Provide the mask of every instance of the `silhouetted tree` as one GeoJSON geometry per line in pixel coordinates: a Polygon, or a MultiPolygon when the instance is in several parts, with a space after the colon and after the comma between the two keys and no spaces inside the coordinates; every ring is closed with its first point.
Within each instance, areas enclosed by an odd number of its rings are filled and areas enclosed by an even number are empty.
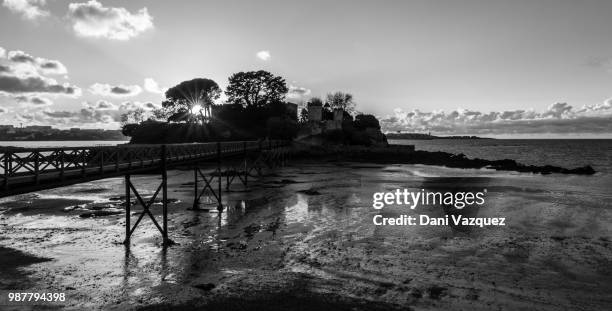
{"type": "Polygon", "coordinates": [[[175,111],[166,107],[160,107],[162,108],[158,108],[151,111],[152,115],[152,119],[156,120],[157,121],[168,121],[168,120],[172,114],[174,114],[175,111]]]}
{"type": "Polygon", "coordinates": [[[322,110],[322,120],[333,120],[333,112],[329,103],[325,103],[322,110]]]}
{"type": "Polygon", "coordinates": [[[350,93],[336,92],[327,94],[327,102],[331,107],[333,109],[342,109],[350,113],[354,112],[355,105],[353,101],[353,97],[350,93]]]}
{"type": "Polygon", "coordinates": [[[323,106],[323,101],[318,97],[313,97],[308,101],[307,105],[310,106],[323,106]]]}
{"type": "Polygon", "coordinates": [[[299,119],[300,123],[307,123],[309,117],[308,112],[306,108],[302,108],[301,112],[300,113],[300,117],[299,119]]]}
{"type": "Polygon", "coordinates": [[[121,124],[123,125],[133,123],[139,123],[145,120],[146,118],[146,111],[142,108],[137,108],[135,109],[127,112],[121,115],[120,120],[121,124]]]}
{"type": "Polygon", "coordinates": [[[126,136],[131,136],[134,130],[138,123],[144,122],[146,115],[146,111],[142,108],[138,108],[124,113],[120,116],[120,122],[121,126],[122,134],[126,136]]]}
{"type": "Polygon", "coordinates": [[[129,124],[124,124],[121,129],[122,134],[125,136],[132,136],[135,130],[139,125],[140,124],[132,123],[127,123],[129,124]]]}
{"type": "Polygon", "coordinates": [[[371,115],[370,115],[361,114],[356,116],[354,121],[353,124],[355,128],[359,130],[363,130],[367,128],[373,128],[380,129],[380,125],[378,120],[377,120],[375,116],[371,115]]]}
{"type": "Polygon", "coordinates": [[[216,82],[210,79],[202,78],[197,78],[188,81],[184,81],[175,86],[168,89],[165,94],[166,100],[162,102],[162,107],[170,110],[174,113],[169,117],[175,120],[183,120],[191,123],[200,119],[203,121],[210,116],[210,108],[213,104],[215,100],[219,98],[221,90],[216,82]],[[181,119],[179,116],[183,116],[181,119]]]}
{"type": "Polygon", "coordinates": [[[257,71],[239,72],[232,75],[229,79],[229,83],[225,92],[230,103],[241,104],[246,107],[253,106],[259,107],[269,105],[270,103],[283,101],[288,91],[285,81],[282,77],[273,75],[269,72],[262,70],[257,71]]]}

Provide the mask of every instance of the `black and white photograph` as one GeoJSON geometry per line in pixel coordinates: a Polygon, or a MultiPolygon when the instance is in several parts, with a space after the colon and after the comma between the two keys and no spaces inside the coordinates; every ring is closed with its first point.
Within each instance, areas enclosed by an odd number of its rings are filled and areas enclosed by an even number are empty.
{"type": "Polygon", "coordinates": [[[233,0],[0,0],[0,310],[222,310],[311,311],[334,310],[612,310],[612,0],[233,0]]]}

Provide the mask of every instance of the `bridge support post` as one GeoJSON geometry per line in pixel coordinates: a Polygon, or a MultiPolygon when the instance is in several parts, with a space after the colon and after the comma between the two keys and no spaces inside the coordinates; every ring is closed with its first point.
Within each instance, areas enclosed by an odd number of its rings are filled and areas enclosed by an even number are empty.
{"type": "Polygon", "coordinates": [[[217,166],[218,186],[218,204],[217,209],[220,213],[221,212],[223,211],[222,198],[222,179],[221,158],[221,143],[217,141],[217,166]]]}
{"type": "Polygon", "coordinates": [[[198,178],[199,170],[196,163],[196,165],[194,168],[194,196],[193,207],[191,207],[195,210],[196,208],[197,210],[200,203],[200,195],[198,195],[199,190],[198,183],[198,178]]]}
{"type": "Polygon", "coordinates": [[[162,186],[162,201],[163,229],[162,233],[164,246],[165,245],[169,244],[168,233],[167,219],[168,209],[167,184],[167,176],[166,149],[166,145],[162,145],[161,154],[161,160],[162,166],[161,164],[162,186]]]}
{"type": "Polygon", "coordinates": [[[139,225],[145,215],[148,215],[152,222],[162,235],[164,247],[172,243],[172,242],[168,237],[168,228],[167,219],[168,209],[167,205],[168,201],[167,194],[167,176],[166,153],[166,146],[162,144],[160,157],[161,161],[160,169],[162,181],[150,199],[146,202],[139,193],[132,182],[129,174],[125,174],[125,180],[126,216],[126,235],[124,243],[129,246],[131,236],[139,225]],[[143,206],[143,210],[133,226],[131,226],[131,196],[132,192],[136,198],[138,203],[143,206]],[[155,217],[150,210],[161,190],[162,196],[162,225],[160,226],[155,217]]]}
{"type": "Polygon", "coordinates": [[[7,149],[4,153],[3,164],[3,171],[4,169],[3,175],[4,179],[3,184],[4,191],[8,191],[9,187],[9,177],[12,169],[11,166],[11,162],[12,164],[11,158],[12,156],[10,151],[6,148],[7,149]]]}
{"type": "Polygon", "coordinates": [[[129,173],[125,176],[125,200],[126,208],[125,229],[126,229],[125,236],[124,244],[129,245],[130,241],[131,231],[131,223],[130,225],[131,217],[131,205],[130,186],[131,182],[129,173]]]}
{"type": "Polygon", "coordinates": [[[246,145],[246,142],[243,142],[243,149],[244,167],[244,186],[247,187],[248,187],[248,157],[246,145]]]}

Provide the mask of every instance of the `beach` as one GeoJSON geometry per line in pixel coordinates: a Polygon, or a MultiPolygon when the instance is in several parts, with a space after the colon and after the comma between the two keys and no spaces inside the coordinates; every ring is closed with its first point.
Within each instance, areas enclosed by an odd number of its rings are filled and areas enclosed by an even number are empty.
{"type": "MultiPolygon", "coordinates": [[[[136,309],[153,310],[164,307],[227,309],[350,309],[465,309],[480,310],[503,309],[557,310],[562,309],[602,310],[611,305],[612,213],[609,209],[612,196],[601,176],[564,176],[458,169],[419,165],[380,165],[344,162],[320,163],[301,161],[275,171],[249,184],[248,191],[240,184],[232,185],[233,192],[224,193],[225,210],[220,216],[211,204],[211,212],[191,210],[193,198],[193,171],[169,171],[169,219],[170,237],[176,244],[167,248],[161,247],[161,235],[146,216],[134,234],[130,248],[124,247],[123,178],[114,178],[2,199],[0,222],[0,259],[12,258],[3,269],[10,272],[0,279],[2,289],[32,289],[67,292],[66,308],[113,310],[136,309]],[[408,226],[375,226],[371,219],[377,214],[392,217],[404,214],[426,214],[432,217],[443,217],[449,210],[443,206],[429,206],[411,210],[397,205],[378,210],[372,209],[372,193],[400,188],[455,191],[459,188],[487,189],[486,204],[476,209],[463,209],[467,215],[483,217],[506,217],[504,227],[408,226]],[[19,252],[19,257],[3,255],[8,252],[19,252]]],[[[131,181],[146,194],[159,183],[157,176],[134,176],[131,181]]],[[[162,205],[155,205],[153,213],[159,215],[162,205]]]]}

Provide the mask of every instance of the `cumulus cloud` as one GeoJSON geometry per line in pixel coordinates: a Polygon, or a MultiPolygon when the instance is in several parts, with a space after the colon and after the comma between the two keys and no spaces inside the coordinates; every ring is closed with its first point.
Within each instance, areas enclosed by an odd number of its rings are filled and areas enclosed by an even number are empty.
{"type": "Polygon", "coordinates": [[[119,106],[119,109],[125,111],[130,111],[138,109],[143,109],[147,111],[150,111],[162,107],[151,102],[128,101],[123,103],[119,106]]]}
{"type": "Polygon", "coordinates": [[[304,87],[301,87],[293,85],[289,85],[289,90],[287,94],[287,98],[292,99],[300,100],[311,94],[311,90],[304,87]]]}
{"type": "Polygon", "coordinates": [[[38,65],[40,70],[45,74],[56,74],[58,75],[67,73],[67,70],[65,66],[60,62],[56,60],[49,60],[39,59],[38,65]]]}
{"type": "Polygon", "coordinates": [[[26,95],[21,95],[13,97],[18,103],[23,104],[30,106],[39,107],[49,106],[53,104],[51,100],[47,98],[34,95],[24,96],[26,95]]]}
{"type": "Polygon", "coordinates": [[[8,59],[11,61],[18,63],[35,63],[35,58],[32,56],[22,51],[16,50],[18,51],[10,51],[8,54],[8,59]]]}
{"type": "Polygon", "coordinates": [[[22,51],[18,50],[8,52],[7,59],[11,62],[16,65],[22,65],[31,66],[31,71],[39,71],[44,74],[67,74],[67,69],[63,64],[57,60],[52,60],[33,56],[22,51]]]}
{"type": "Polygon", "coordinates": [[[258,58],[264,61],[268,61],[271,57],[271,56],[270,52],[266,50],[263,50],[256,53],[257,58],[258,58]]]}
{"type": "Polygon", "coordinates": [[[40,76],[28,76],[8,75],[0,75],[0,93],[9,94],[36,93],[46,93],[58,95],[67,95],[76,97],[81,95],[81,91],[78,87],[65,83],[60,84],[56,80],[40,76]]]}
{"type": "Polygon", "coordinates": [[[6,50],[4,48],[0,47],[0,58],[5,58],[6,56],[6,50]]]}
{"type": "Polygon", "coordinates": [[[137,85],[120,85],[114,86],[107,84],[96,83],[91,85],[89,89],[90,93],[97,95],[115,97],[128,97],[137,95],[142,92],[142,88],[137,85]]]}
{"type": "Polygon", "coordinates": [[[77,126],[113,128],[119,127],[121,120],[121,116],[126,113],[138,109],[144,109],[148,114],[153,109],[160,107],[150,102],[128,101],[122,103],[118,105],[104,100],[100,100],[95,102],[83,102],[81,109],[72,111],[68,110],[58,110],[46,109],[40,110],[27,114],[19,114],[16,116],[18,120],[31,123],[47,124],[60,127],[72,127],[77,126]]]}
{"type": "Polygon", "coordinates": [[[481,135],[547,133],[612,133],[612,108],[611,101],[609,100],[601,104],[587,105],[577,109],[566,103],[557,103],[550,105],[544,112],[538,112],[531,110],[515,110],[483,113],[478,111],[462,109],[446,112],[442,111],[422,112],[418,110],[407,112],[397,108],[393,115],[382,118],[381,125],[384,131],[431,132],[450,135],[455,134],[470,134],[481,135]]]}
{"type": "Polygon", "coordinates": [[[150,78],[145,78],[144,83],[144,89],[149,92],[158,94],[162,94],[165,93],[166,89],[167,88],[161,88],[157,82],[154,79],[150,78]]]}
{"type": "Polygon", "coordinates": [[[130,13],[126,8],[104,7],[99,1],[93,0],[84,3],[70,3],[68,15],[73,23],[73,30],[79,35],[87,37],[98,37],[116,40],[127,40],[132,38],[153,27],[153,19],[146,7],[141,9],[135,13],[130,13]]]}
{"type": "Polygon", "coordinates": [[[0,59],[0,95],[11,97],[21,103],[29,103],[35,105],[50,105],[51,103],[49,99],[38,96],[42,94],[49,95],[62,95],[66,96],[77,97],[81,95],[81,90],[76,86],[66,83],[60,83],[54,79],[44,76],[50,74],[67,74],[67,69],[60,61],[36,57],[22,51],[17,50],[6,53],[3,48],[1,52],[7,56],[0,59]]]}
{"type": "Polygon", "coordinates": [[[49,12],[41,8],[46,4],[46,0],[4,0],[3,5],[13,12],[21,14],[23,18],[27,19],[32,20],[39,18],[48,16],[49,12]]]}
{"type": "Polygon", "coordinates": [[[87,108],[98,110],[117,110],[118,108],[116,105],[108,101],[103,100],[99,100],[94,103],[90,103],[88,102],[84,104],[87,108]]]}

